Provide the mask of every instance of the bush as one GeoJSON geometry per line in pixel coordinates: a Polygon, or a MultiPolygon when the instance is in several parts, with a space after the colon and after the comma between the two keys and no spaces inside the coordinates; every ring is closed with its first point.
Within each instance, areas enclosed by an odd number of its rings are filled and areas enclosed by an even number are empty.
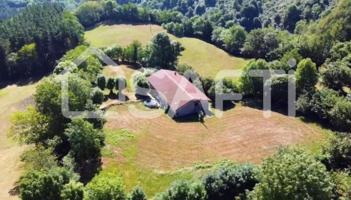
{"type": "Polygon", "coordinates": [[[134,188],[130,195],[129,200],[147,200],[147,198],[144,192],[141,187],[138,187],[134,188]]]}
{"type": "Polygon", "coordinates": [[[338,135],[330,141],[330,144],[325,147],[324,146],[323,152],[326,157],[324,161],[323,161],[327,166],[330,169],[334,170],[338,170],[351,169],[351,136],[349,135],[340,135],[342,134],[338,135]]]}
{"type": "Polygon", "coordinates": [[[96,177],[88,184],[87,185],[85,189],[86,193],[86,199],[89,200],[126,200],[126,196],[124,192],[124,186],[120,178],[115,175],[111,174],[101,174],[96,177]]]}
{"type": "Polygon", "coordinates": [[[122,92],[122,90],[124,90],[127,86],[127,82],[125,78],[121,77],[115,79],[115,85],[116,83],[115,88],[115,89],[120,92],[122,92]]]}
{"type": "Polygon", "coordinates": [[[106,80],[105,75],[104,77],[101,73],[99,76],[98,74],[97,81],[97,86],[102,90],[104,90],[106,86],[106,80]]]}
{"type": "Polygon", "coordinates": [[[201,184],[196,183],[192,183],[185,181],[175,181],[167,191],[156,196],[155,200],[205,200],[206,198],[206,193],[201,184]]]}
{"type": "Polygon", "coordinates": [[[330,112],[334,106],[340,98],[338,93],[336,91],[329,89],[321,89],[314,94],[310,103],[312,113],[316,116],[321,120],[329,120],[330,116],[330,112]]]}
{"type": "Polygon", "coordinates": [[[255,175],[255,170],[253,166],[249,165],[243,165],[233,166],[229,165],[227,166],[223,166],[206,176],[203,180],[203,184],[207,194],[209,200],[215,200],[219,199],[224,200],[232,200],[237,197],[244,195],[246,191],[253,189],[257,182],[255,175]]]}
{"type": "Polygon", "coordinates": [[[259,177],[259,183],[250,195],[252,199],[273,200],[279,200],[283,199],[287,200],[304,199],[313,199],[328,200],[332,198],[333,183],[331,178],[324,165],[311,156],[300,150],[292,149],[284,149],[286,150],[281,150],[273,156],[264,161],[262,165],[262,171],[259,177]]]}
{"type": "Polygon", "coordinates": [[[29,171],[28,173],[21,177],[19,184],[20,197],[24,200],[37,200],[56,199],[60,199],[61,195],[61,191],[63,190],[65,184],[69,182],[72,175],[66,170],[62,168],[56,168],[49,171],[29,171]]]}
{"type": "Polygon", "coordinates": [[[115,87],[115,79],[111,78],[108,78],[106,86],[108,90],[109,89],[110,90],[110,94],[113,94],[113,90],[115,87]]]}
{"type": "Polygon", "coordinates": [[[262,98],[263,92],[263,78],[261,77],[256,77],[250,76],[250,72],[254,72],[254,70],[258,70],[256,71],[262,70],[266,71],[270,69],[267,62],[263,60],[258,60],[256,61],[252,61],[244,68],[242,76],[240,80],[242,87],[241,89],[244,94],[248,96],[252,96],[258,98],[262,98]]]}
{"type": "Polygon", "coordinates": [[[84,194],[84,188],[83,184],[78,182],[72,181],[70,182],[64,186],[61,192],[61,200],[83,200],[84,194]]]}
{"type": "Polygon", "coordinates": [[[328,64],[325,71],[323,71],[322,76],[323,81],[324,85],[330,88],[338,91],[342,91],[343,87],[347,87],[351,85],[351,67],[347,65],[350,63],[342,62],[335,62],[337,63],[332,63],[328,64]]]}
{"type": "Polygon", "coordinates": [[[287,107],[288,103],[288,91],[289,77],[286,75],[282,75],[284,76],[272,76],[271,79],[267,80],[265,84],[270,84],[271,88],[271,97],[272,105],[280,107],[287,107]]]}
{"type": "Polygon", "coordinates": [[[92,124],[82,119],[74,119],[67,127],[64,132],[68,139],[70,146],[69,156],[73,157],[76,163],[76,167],[81,176],[81,180],[89,180],[99,169],[100,165],[101,149],[104,145],[104,137],[103,133],[99,130],[94,128],[92,124]]]}
{"type": "Polygon", "coordinates": [[[91,97],[94,104],[102,104],[104,100],[104,95],[103,91],[99,88],[97,88],[97,87],[93,89],[92,92],[91,97]]]}
{"type": "Polygon", "coordinates": [[[215,101],[217,96],[217,98],[221,98],[223,95],[230,94],[238,93],[239,90],[235,83],[232,80],[228,79],[224,79],[222,80],[218,80],[212,83],[211,87],[208,89],[207,93],[212,100],[213,101],[215,101]]]}
{"type": "Polygon", "coordinates": [[[330,121],[333,127],[339,131],[351,132],[351,101],[345,98],[343,98],[336,102],[336,103],[332,110],[329,113],[330,117],[330,121]]]}
{"type": "Polygon", "coordinates": [[[318,71],[315,63],[313,63],[311,59],[304,59],[298,64],[296,72],[296,82],[297,88],[300,93],[303,93],[309,91],[313,91],[316,84],[318,80],[318,71]]]}

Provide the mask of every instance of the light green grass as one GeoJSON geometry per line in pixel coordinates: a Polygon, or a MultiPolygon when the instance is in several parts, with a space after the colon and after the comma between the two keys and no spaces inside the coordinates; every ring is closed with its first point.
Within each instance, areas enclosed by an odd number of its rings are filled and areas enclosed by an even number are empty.
{"type": "MultiPolygon", "coordinates": [[[[195,38],[178,38],[172,35],[170,35],[172,39],[180,42],[185,48],[185,50],[180,57],[179,62],[190,65],[201,75],[205,77],[215,77],[220,70],[227,69],[242,69],[247,64],[248,60],[232,56],[215,46],[195,38]]],[[[120,25],[102,25],[85,33],[85,40],[96,47],[105,47],[115,45],[125,46],[136,40],[140,41],[143,45],[147,45],[156,34],[165,31],[162,27],[155,25],[127,25],[124,24],[120,25]]]]}
{"type": "Polygon", "coordinates": [[[103,157],[109,161],[105,164],[102,173],[110,173],[115,174],[122,177],[124,183],[127,191],[131,190],[136,186],[141,186],[146,193],[149,197],[153,197],[156,193],[166,190],[173,181],[181,179],[188,180],[194,178],[191,171],[184,170],[173,172],[160,172],[149,169],[144,168],[138,165],[136,161],[136,157],[137,149],[136,142],[138,135],[130,132],[126,130],[105,130],[106,140],[106,146],[103,150],[103,157]],[[116,159],[116,157],[120,158],[123,157],[123,159],[116,159]]]}

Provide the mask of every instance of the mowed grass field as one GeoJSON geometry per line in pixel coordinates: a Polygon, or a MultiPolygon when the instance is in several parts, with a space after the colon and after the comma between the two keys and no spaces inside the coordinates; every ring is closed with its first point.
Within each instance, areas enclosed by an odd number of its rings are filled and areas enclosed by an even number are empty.
{"type": "MultiPolygon", "coordinates": [[[[177,40],[183,45],[185,49],[179,59],[179,63],[184,63],[190,65],[201,75],[205,77],[215,77],[220,70],[229,69],[242,69],[247,64],[248,60],[232,56],[215,46],[195,38],[178,38],[169,34],[172,40],[177,40]]],[[[121,25],[102,25],[85,33],[85,39],[92,45],[96,47],[106,47],[116,45],[126,46],[135,40],[140,41],[143,45],[147,45],[156,34],[162,32],[166,32],[161,26],[155,25],[131,25],[123,24],[121,25]]]]}
{"type": "Polygon", "coordinates": [[[268,119],[264,118],[262,111],[252,108],[240,105],[225,112],[222,118],[211,117],[206,119],[204,123],[194,122],[177,122],[165,115],[162,110],[148,110],[139,103],[114,106],[107,111],[107,122],[105,126],[106,140],[107,145],[104,149],[104,172],[113,171],[123,177],[127,190],[131,190],[136,184],[142,186],[151,198],[155,193],[165,190],[174,180],[199,178],[203,172],[203,166],[211,166],[226,159],[236,163],[251,163],[260,164],[262,160],[276,152],[279,148],[289,146],[298,146],[316,154],[320,152],[322,144],[328,141],[329,133],[315,124],[308,124],[297,118],[291,118],[278,113],[272,113],[272,117],[268,119]],[[137,116],[146,111],[151,111],[155,118],[141,118],[137,116]]]}
{"type": "Polygon", "coordinates": [[[33,102],[32,98],[32,94],[34,94],[36,84],[31,84],[24,86],[18,86],[14,85],[6,87],[7,88],[0,89],[0,175],[0,199],[3,200],[18,199],[18,197],[10,195],[10,191],[14,188],[16,182],[20,176],[22,171],[22,166],[20,160],[20,156],[25,148],[24,146],[19,146],[13,141],[8,138],[8,132],[10,125],[10,120],[11,114],[15,112],[20,110],[24,110],[27,106],[33,102]]]}

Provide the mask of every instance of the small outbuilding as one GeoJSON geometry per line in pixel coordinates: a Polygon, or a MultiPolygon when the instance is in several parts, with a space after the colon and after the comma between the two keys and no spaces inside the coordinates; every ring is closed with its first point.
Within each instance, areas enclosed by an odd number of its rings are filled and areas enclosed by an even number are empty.
{"type": "Polygon", "coordinates": [[[177,72],[169,70],[159,70],[151,75],[148,79],[151,87],[151,91],[150,94],[159,101],[161,107],[165,109],[168,114],[172,117],[181,117],[189,115],[202,113],[205,115],[209,113],[209,98],[186,78],[177,72]]]}

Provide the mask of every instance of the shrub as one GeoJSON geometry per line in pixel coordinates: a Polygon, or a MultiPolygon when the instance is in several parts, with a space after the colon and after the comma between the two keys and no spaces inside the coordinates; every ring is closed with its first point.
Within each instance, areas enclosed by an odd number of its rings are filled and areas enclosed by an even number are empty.
{"type": "Polygon", "coordinates": [[[326,156],[324,162],[327,166],[330,169],[334,170],[338,170],[351,169],[351,136],[349,135],[340,135],[342,134],[338,135],[330,141],[330,144],[325,147],[324,147],[323,151],[326,156]]]}
{"type": "Polygon", "coordinates": [[[251,199],[274,200],[279,200],[283,199],[287,200],[302,199],[313,199],[328,200],[332,198],[333,183],[331,178],[324,165],[303,151],[294,149],[284,149],[286,150],[281,150],[273,156],[264,161],[259,179],[259,183],[250,195],[251,199]]]}
{"type": "Polygon", "coordinates": [[[92,91],[91,97],[94,104],[102,104],[104,100],[104,95],[103,91],[99,88],[94,88],[92,91]]]}
{"type": "Polygon", "coordinates": [[[203,184],[207,194],[209,200],[215,200],[219,199],[224,200],[232,200],[237,197],[244,195],[247,190],[252,190],[257,182],[255,175],[255,169],[250,165],[241,165],[235,166],[229,165],[227,166],[223,166],[206,176],[203,180],[203,184]]]}
{"type": "Polygon", "coordinates": [[[24,200],[37,200],[56,199],[60,199],[61,193],[63,189],[65,184],[67,184],[70,180],[71,174],[66,170],[62,168],[57,168],[47,171],[29,171],[28,173],[21,177],[19,184],[20,197],[24,200]]]}
{"type": "Polygon", "coordinates": [[[330,121],[333,127],[340,131],[344,131],[349,132],[351,131],[351,101],[347,100],[346,98],[343,98],[336,102],[336,103],[333,108],[329,113],[330,117],[330,121]]]}
{"type": "Polygon", "coordinates": [[[192,183],[185,181],[175,181],[167,191],[156,196],[155,200],[205,200],[206,198],[206,194],[201,184],[196,183],[192,183]]]}
{"type": "Polygon", "coordinates": [[[308,91],[313,91],[316,84],[318,80],[318,71],[315,63],[313,63],[311,59],[304,59],[298,64],[296,72],[296,83],[298,91],[301,93],[308,91]]]}
{"type": "Polygon", "coordinates": [[[108,87],[106,88],[110,90],[110,94],[113,94],[113,90],[115,87],[115,79],[111,78],[108,78],[106,87],[108,87]]]}
{"type": "Polygon", "coordinates": [[[126,196],[124,192],[124,186],[120,178],[112,174],[101,174],[97,176],[88,184],[87,185],[85,189],[86,193],[86,199],[89,200],[126,200],[126,196]]]}
{"type": "Polygon", "coordinates": [[[130,198],[128,199],[133,200],[147,200],[146,196],[144,192],[141,187],[138,187],[134,188],[130,195],[130,198]]]}
{"type": "Polygon", "coordinates": [[[101,73],[99,76],[98,74],[97,81],[97,86],[102,90],[104,90],[106,86],[106,80],[105,75],[104,77],[101,73]]]}
{"type": "Polygon", "coordinates": [[[70,182],[64,186],[61,192],[61,200],[83,200],[84,194],[84,188],[83,184],[78,182],[72,181],[70,182]]]}
{"type": "Polygon", "coordinates": [[[282,107],[286,107],[288,104],[288,91],[289,77],[286,75],[282,76],[272,76],[271,79],[267,80],[265,84],[270,84],[271,88],[271,96],[272,104],[275,106],[282,107]]]}
{"type": "Polygon", "coordinates": [[[269,68],[267,62],[263,60],[258,60],[256,61],[252,61],[244,68],[242,76],[240,79],[242,87],[241,89],[245,95],[249,96],[253,96],[258,98],[262,98],[263,92],[263,78],[261,77],[254,77],[249,74],[256,71],[253,70],[257,70],[259,73],[259,70],[269,70],[269,68]]]}

